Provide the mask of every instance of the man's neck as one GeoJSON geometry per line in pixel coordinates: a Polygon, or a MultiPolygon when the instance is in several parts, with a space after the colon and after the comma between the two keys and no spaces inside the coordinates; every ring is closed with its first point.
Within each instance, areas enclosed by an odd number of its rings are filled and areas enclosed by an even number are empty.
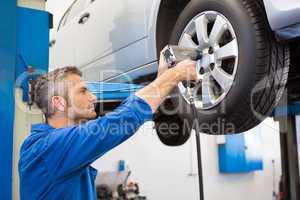
{"type": "Polygon", "coordinates": [[[74,121],[65,116],[53,116],[49,118],[48,117],[47,121],[49,125],[55,128],[62,128],[70,126],[76,124],[74,121]]]}

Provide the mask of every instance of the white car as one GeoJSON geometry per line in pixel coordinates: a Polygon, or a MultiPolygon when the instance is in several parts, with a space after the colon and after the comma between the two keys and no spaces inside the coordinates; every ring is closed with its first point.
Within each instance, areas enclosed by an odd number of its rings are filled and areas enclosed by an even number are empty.
{"type": "MultiPolygon", "coordinates": [[[[201,67],[199,74],[203,78],[194,85],[193,93],[195,97],[202,132],[210,134],[218,134],[239,133],[250,129],[255,126],[271,113],[281,97],[287,81],[290,67],[294,75],[298,71],[295,65],[299,62],[300,15],[300,0],[166,0],[75,0],[61,19],[57,30],[50,43],[50,67],[54,68],[69,65],[78,66],[84,73],[85,79],[89,81],[130,82],[141,84],[146,84],[155,78],[157,69],[158,52],[167,44],[176,44],[186,47],[195,47],[202,51],[204,55],[200,61],[201,67]]],[[[181,83],[173,94],[177,94],[163,104],[169,109],[175,109],[176,113],[170,113],[163,109],[155,116],[156,127],[161,141],[168,145],[181,145],[188,139],[192,120],[188,99],[186,85],[181,83]],[[174,122],[180,125],[180,129],[174,135],[168,130],[159,129],[162,123],[170,124],[174,122]]]]}

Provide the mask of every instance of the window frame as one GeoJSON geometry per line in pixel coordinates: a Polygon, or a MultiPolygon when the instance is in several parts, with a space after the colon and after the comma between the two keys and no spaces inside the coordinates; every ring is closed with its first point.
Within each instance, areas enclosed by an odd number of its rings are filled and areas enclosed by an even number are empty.
{"type": "MultiPolygon", "coordinates": [[[[82,1],[80,0],[74,0],[72,3],[65,12],[61,18],[59,22],[59,24],[57,30],[58,31],[64,26],[65,26],[68,20],[69,15],[73,7],[77,2],[82,1]]],[[[89,5],[96,0],[83,0],[85,1],[85,5],[83,10],[89,5]]]]}

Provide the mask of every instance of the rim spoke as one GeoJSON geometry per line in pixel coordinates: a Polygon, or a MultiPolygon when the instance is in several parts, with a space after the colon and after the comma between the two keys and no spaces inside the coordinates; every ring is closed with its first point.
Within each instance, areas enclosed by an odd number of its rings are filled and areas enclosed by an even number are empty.
{"type": "Polygon", "coordinates": [[[202,97],[203,107],[207,107],[212,106],[213,94],[211,88],[209,75],[205,75],[203,78],[202,85],[202,97]]]}
{"type": "Polygon", "coordinates": [[[199,48],[202,49],[208,47],[208,40],[209,42],[208,36],[208,32],[207,28],[208,24],[208,18],[207,20],[206,15],[203,15],[193,21],[195,22],[196,31],[199,44],[199,48]]]}
{"type": "Polygon", "coordinates": [[[233,77],[227,73],[222,69],[219,67],[215,67],[214,70],[211,71],[211,73],[213,77],[218,83],[222,88],[222,89],[226,91],[229,90],[233,82],[233,77]]]}
{"type": "Polygon", "coordinates": [[[216,59],[221,60],[231,58],[236,58],[238,55],[238,51],[237,42],[235,38],[234,40],[233,40],[229,43],[217,50],[216,51],[215,53],[216,59]]]}
{"type": "Polygon", "coordinates": [[[181,81],[178,85],[180,91],[183,95],[187,95],[187,92],[185,88],[182,83],[181,81]]]}
{"type": "Polygon", "coordinates": [[[197,46],[194,42],[189,34],[185,33],[184,34],[179,43],[179,46],[194,48],[198,47],[197,46]]]}
{"type": "Polygon", "coordinates": [[[213,46],[218,43],[221,37],[225,31],[227,27],[226,25],[228,24],[226,22],[222,17],[218,16],[217,17],[214,24],[211,32],[209,38],[209,43],[212,47],[213,46]]]}

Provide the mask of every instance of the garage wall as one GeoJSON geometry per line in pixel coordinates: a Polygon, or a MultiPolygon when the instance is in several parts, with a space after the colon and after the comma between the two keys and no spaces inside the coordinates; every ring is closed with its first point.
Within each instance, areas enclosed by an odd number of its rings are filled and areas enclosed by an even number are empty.
{"type": "MultiPolygon", "coordinates": [[[[142,194],[147,196],[151,200],[164,200],[168,199],[177,200],[187,199],[188,200],[199,199],[198,194],[196,159],[195,138],[193,137],[184,146],[178,147],[168,147],[161,144],[152,128],[153,124],[150,122],[143,126],[137,134],[117,148],[109,152],[93,164],[100,172],[111,171],[117,170],[117,166],[118,160],[124,160],[132,171],[131,180],[136,181],[140,184],[142,194]]],[[[246,134],[262,134],[263,148],[258,150],[263,152],[264,170],[245,174],[220,174],[218,171],[218,156],[216,140],[215,136],[202,135],[203,156],[204,172],[205,198],[211,200],[217,200],[221,199],[236,200],[240,199],[247,200],[272,200],[272,194],[275,180],[276,186],[276,192],[279,180],[281,167],[280,164],[280,154],[278,125],[269,118],[259,127],[246,134]]]]}

